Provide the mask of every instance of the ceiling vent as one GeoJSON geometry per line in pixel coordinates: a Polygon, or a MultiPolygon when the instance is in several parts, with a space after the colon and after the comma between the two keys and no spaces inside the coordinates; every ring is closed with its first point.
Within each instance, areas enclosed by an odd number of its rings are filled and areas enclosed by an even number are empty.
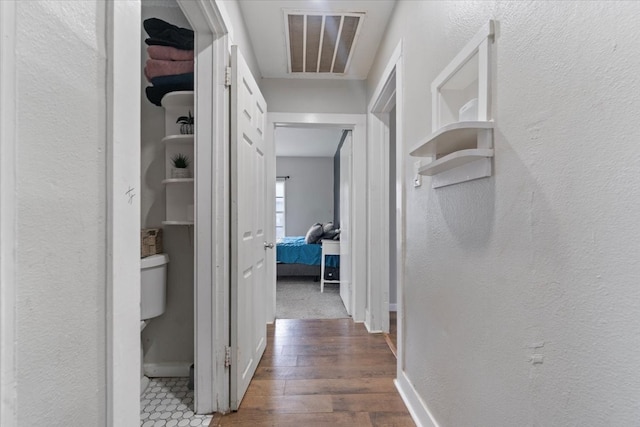
{"type": "Polygon", "coordinates": [[[285,11],[285,18],[289,73],[323,73],[344,74],[349,65],[357,38],[365,13],[329,13],[315,12],[285,11]]]}

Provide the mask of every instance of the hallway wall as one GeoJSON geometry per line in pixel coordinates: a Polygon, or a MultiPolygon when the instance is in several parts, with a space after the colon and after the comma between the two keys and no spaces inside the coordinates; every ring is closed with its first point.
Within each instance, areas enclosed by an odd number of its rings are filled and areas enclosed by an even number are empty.
{"type": "Polygon", "coordinates": [[[106,417],[106,242],[107,227],[106,108],[106,3],[99,1],[68,2],[56,1],[41,2],[19,1],[16,5],[16,150],[16,211],[17,219],[16,252],[15,351],[17,387],[17,426],[30,424],[84,426],[95,425],[106,417]]]}
{"type": "Polygon", "coordinates": [[[405,374],[436,420],[441,426],[588,425],[635,425],[639,419],[640,331],[640,254],[638,218],[640,207],[640,159],[638,155],[640,96],[640,46],[636,41],[640,4],[631,2],[429,2],[399,1],[367,83],[370,97],[394,48],[402,38],[404,74],[403,134],[405,151],[431,132],[431,81],[490,18],[497,19],[493,87],[496,150],[493,177],[433,190],[426,176],[420,189],[411,186],[414,159],[405,154],[406,252],[403,337],[405,374]]]}
{"type": "Polygon", "coordinates": [[[268,112],[315,113],[325,113],[360,114],[366,112],[366,88],[365,81],[355,80],[329,80],[307,79],[281,79],[267,78],[260,81],[262,91],[268,105],[268,112]]]}

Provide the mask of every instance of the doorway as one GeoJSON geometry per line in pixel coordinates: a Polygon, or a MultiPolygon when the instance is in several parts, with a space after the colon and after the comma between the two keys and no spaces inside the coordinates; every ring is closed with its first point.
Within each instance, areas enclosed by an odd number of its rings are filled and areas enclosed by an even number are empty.
{"type": "MultiPolygon", "coordinates": [[[[365,240],[366,206],[365,202],[366,182],[366,162],[353,165],[351,184],[350,204],[353,208],[350,214],[351,240],[349,250],[352,266],[350,275],[341,274],[340,282],[346,281],[350,284],[349,289],[350,298],[347,309],[354,321],[363,321],[366,298],[366,256],[365,240]]],[[[276,127],[306,127],[342,129],[351,131],[352,151],[354,157],[364,158],[366,154],[365,121],[365,115],[351,114],[320,114],[280,113],[269,113],[268,137],[276,138],[276,127]]],[[[267,319],[271,322],[276,319],[276,287],[270,290],[267,319]]],[[[276,160],[274,156],[271,167],[276,168],[276,160]]],[[[275,184],[274,186],[274,201],[275,199],[275,184]]],[[[275,260],[273,264],[275,271],[275,260]]]]}
{"type": "Polygon", "coordinates": [[[345,204],[343,192],[349,188],[344,182],[350,179],[350,174],[341,173],[343,168],[350,167],[351,131],[340,126],[280,126],[274,128],[274,137],[276,160],[275,204],[276,208],[276,319],[317,319],[348,318],[349,300],[344,298],[340,290],[348,285],[341,281],[340,273],[349,278],[350,253],[342,247],[349,244],[349,208],[341,209],[341,202],[345,204]]]}
{"type": "Polygon", "coordinates": [[[372,96],[368,109],[370,155],[369,160],[372,170],[377,167],[381,172],[370,176],[371,185],[369,213],[370,227],[378,227],[383,237],[387,237],[388,245],[373,246],[369,260],[371,284],[369,305],[375,313],[368,318],[370,329],[387,333],[392,344],[396,348],[397,366],[397,375],[400,380],[403,376],[404,363],[403,356],[402,327],[403,270],[404,266],[404,199],[404,150],[402,134],[403,101],[402,84],[403,73],[402,62],[402,40],[392,54],[372,96]],[[395,334],[390,334],[391,319],[395,318],[395,334]]]}

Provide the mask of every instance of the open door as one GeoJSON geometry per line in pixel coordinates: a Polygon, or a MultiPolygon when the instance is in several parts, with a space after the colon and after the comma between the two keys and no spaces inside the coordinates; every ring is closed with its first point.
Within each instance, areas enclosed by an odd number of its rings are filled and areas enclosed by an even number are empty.
{"type": "Polygon", "coordinates": [[[272,214],[266,211],[267,179],[267,156],[264,130],[266,125],[266,103],[245,61],[236,46],[232,46],[231,71],[231,252],[231,258],[230,327],[231,352],[230,363],[230,407],[233,411],[238,408],[266,347],[266,313],[265,298],[267,294],[266,251],[271,249],[266,241],[271,234],[267,229],[267,215],[272,214]]]}

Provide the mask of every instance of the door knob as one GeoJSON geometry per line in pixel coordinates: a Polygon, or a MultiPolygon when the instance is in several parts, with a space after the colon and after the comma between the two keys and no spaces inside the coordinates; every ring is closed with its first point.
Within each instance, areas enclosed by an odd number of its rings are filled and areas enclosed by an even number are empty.
{"type": "Polygon", "coordinates": [[[264,242],[264,248],[267,249],[265,248],[273,249],[274,247],[274,243],[270,243],[264,242]]]}

